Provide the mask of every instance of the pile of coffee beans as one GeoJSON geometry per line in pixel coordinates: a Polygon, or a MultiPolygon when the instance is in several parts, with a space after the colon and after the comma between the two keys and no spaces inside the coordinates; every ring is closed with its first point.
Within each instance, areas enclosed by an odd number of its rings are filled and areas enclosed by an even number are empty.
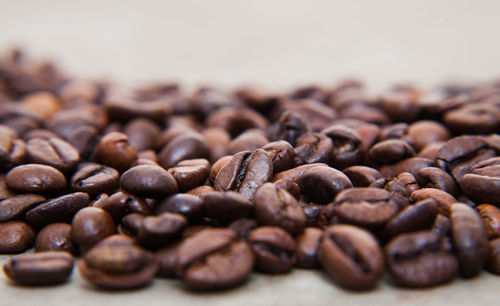
{"type": "Polygon", "coordinates": [[[402,84],[378,95],[369,94],[363,84],[353,79],[331,87],[305,86],[277,95],[254,88],[241,88],[230,92],[206,86],[187,93],[175,83],[159,83],[136,88],[123,88],[109,82],[68,78],[52,62],[36,63],[27,60],[20,50],[13,50],[0,59],[0,254],[22,253],[33,247],[35,251],[12,257],[2,268],[10,281],[27,285],[61,284],[70,278],[76,257],[80,275],[98,288],[123,289],[145,286],[156,277],[177,278],[192,290],[221,290],[245,283],[250,273],[286,273],[295,268],[324,270],[340,287],[357,290],[374,289],[386,273],[395,286],[428,287],[448,282],[458,277],[471,278],[486,270],[500,275],[500,95],[500,82],[446,84],[429,90],[402,84]]]}

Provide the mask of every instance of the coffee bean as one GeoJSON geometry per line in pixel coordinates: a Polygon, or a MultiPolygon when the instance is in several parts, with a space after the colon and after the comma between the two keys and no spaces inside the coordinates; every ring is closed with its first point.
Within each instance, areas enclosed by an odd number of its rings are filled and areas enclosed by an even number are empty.
{"type": "Polygon", "coordinates": [[[77,254],[77,246],[72,238],[72,228],[70,224],[64,223],[53,223],[48,225],[41,229],[36,238],[35,245],[35,249],[37,252],[48,251],[66,251],[73,254],[77,254]]]}
{"type": "Polygon", "coordinates": [[[21,252],[30,247],[35,239],[35,232],[29,225],[24,222],[20,221],[12,221],[4,223],[0,223],[0,254],[11,253],[17,253],[21,252]]]}
{"type": "Polygon", "coordinates": [[[64,173],[68,173],[74,169],[80,158],[79,154],[73,146],[67,142],[58,138],[51,138],[47,139],[39,138],[33,138],[28,141],[26,145],[26,151],[28,160],[33,163],[49,165],[59,170],[64,173]]]}
{"type": "Polygon", "coordinates": [[[288,142],[284,141],[274,141],[276,142],[271,142],[261,147],[270,157],[272,161],[273,165],[273,172],[277,173],[294,167],[296,162],[296,153],[294,149],[288,142]]]}
{"type": "Polygon", "coordinates": [[[487,148],[487,144],[481,137],[477,136],[459,136],[451,139],[446,142],[441,148],[438,153],[436,162],[439,167],[445,170],[450,171],[459,163],[477,154],[481,150],[487,148]]]}
{"type": "Polygon", "coordinates": [[[165,212],[157,216],[149,216],[144,218],[140,225],[137,235],[137,239],[140,244],[148,248],[157,249],[166,245],[179,237],[186,226],[188,222],[184,216],[176,213],[165,212]]]}
{"type": "Polygon", "coordinates": [[[286,111],[282,113],[282,114],[277,123],[277,128],[273,139],[286,141],[293,146],[297,145],[296,144],[296,140],[302,135],[310,131],[310,128],[306,121],[297,113],[292,111],[286,111]]]}
{"type": "Polygon", "coordinates": [[[160,99],[151,101],[145,101],[139,102],[126,95],[112,93],[108,93],[105,102],[105,107],[110,117],[115,120],[124,121],[139,118],[144,118],[156,122],[160,122],[172,113],[172,106],[160,99]]]}
{"type": "Polygon", "coordinates": [[[140,118],[130,121],[124,128],[124,132],[127,136],[131,145],[135,147],[138,151],[142,151],[146,150],[153,149],[159,136],[160,136],[161,132],[160,128],[153,122],[149,120],[140,118]]]}
{"type": "Polygon", "coordinates": [[[419,185],[423,188],[433,188],[442,190],[452,195],[458,194],[458,191],[456,183],[450,175],[442,169],[434,167],[427,167],[419,169],[415,176],[415,177],[419,185]]]}
{"type": "Polygon", "coordinates": [[[89,205],[89,198],[86,193],[76,192],[46,201],[33,208],[26,213],[26,219],[29,224],[36,228],[39,228],[51,223],[58,222],[70,222],[75,214],[81,209],[89,205]]]}
{"type": "Polygon", "coordinates": [[[500,111],[497,106],[485,103],[476,103],[474,104],[469,104],[461,106],[459,108],[446,112],[443,121],[450,129],[456,133],[481,134],[491,133],[497,131],[500,126],[500,111]]]}
{"type": "Polygon", "coordinates": [[[227,153],[233,155],[239,152],[244,151],[253,151],[267,144],[269,141],[263,134],[261,130],[253,129],[249,129],[244,132],[234,139],[228,144],[228,148],[227,153]]]}
{"type": "Polygon", "coordinates": [[[285,190],[292,195],[295,199],[299,200],[300,198],[301,191],[300,186],[296,183],[290,180],[285,179],[283,180],[278,180],[273,183],[276,185],[276,188],[285,190]]]}
{"type": "Polygon", "coordinates": [[[317,228],[311,227],[307,227],[296,239],[296,255],[297,257],[296,266],[300,268],[314,269],[320,266],[319,260],[317,256],[320,244],[320,239],[323,234],[323,230],[317,228]]]}
{"type": "Polygon", "coordinates": [[[83,253],[93,247],[96,243],[113,234],[116,233],[116,228],[115,223],[110,215],[103,209],[95,207],[85,207],[76,213],[71,224],[72,231],[71,232],[72,238],[80,247],[81,252],[83,253]]]}
{"type": "Polygon", "coordinates": [[[444,237],[446,237],[450,236],[451,232],[451,220],[447,217],[443,215],[439,214],[438,214],[436,218],[432,227],[432,231],[437,233],[444,237]]]}
{"type": "Polygon", "coordinates": [[[446,192],[438,189],[432,188],[422,188],[417,190],[410,194],[410,202],[417,202],[426,199],[430,198],[434,200],[438,203],[439,209],[439,213],[449,218],[450,214],[452,205],[457,201],[455,198],[446,192]]]}
{"type": "Polygon", "coordinates": [[[0,174],[0,200],[2,200],[15,196],[15,194],[8,188],[6,180],[6,176],[4,174],[0,174]]]}
{"type": "Polygon", "coordinates": [[[382,95],[381,100],[382,107],[386,114],[394,121],[414,121],[418,116],[421,110],[421,106],[418,102],[416,92],[411,89],[409,90],[404,89],[402,90],[395,90],[382,95]]]}
{"type": "Polygon", "coordinates": [[[403,140],[396,139],[384,140],[386,141],[379,142],[370,148],[368,152],[368,158],[371,163],[383,165],[389,164],[393,164],[408,158],[414,157],[416,153],[413,147],[407,142],[403,140]]]}
{"type": "Polygon", "coordinates": [[[435,220],[438,213],[438,205],[433,199],[427,199],[418,202],[413,205],[408,206],[401,211],[388,222],[385,226],[385,233],[392,237],[403,233],[417,231],[431,228],[435,220]]]}
{"type": "Polygon", "coordinates": [[[256,219],[241,218],[234,221],[230,224],[227,227],[235,231],[241,239],[246,240],[247,240],[248,236],[252,230],[254,230],[258,225],[256,219]]]}
{"type": "Polygon", "coordinates": [[[245,281],[248,277],[253,268],[254,262],[254,256],[250,248],[247,243],[237,240],[237,233],[229,229],[206,229],[184,240],[179,247],[177,254],[177,265],[176,269],[177,273],[189,288],[197,290],[212,290],[223,289],[235,286],[245,281]]]}
{"type": "Polygon", "coordinates": [[[305,226],[306,217],[300,205],[292,195],[283,189],[279,189],[272,183],[266,183],[258,189],[253,200],[253,205],[255,209],[255,214],[257,219],[260,224],[280,227],[287,231],[292,235],[296,235],[301,233],[305,226]]]}
{"type": "Polygon", "coordinates": [[[96,149],[97,156],[103,164],[116,169],[121,172],[127,169],[136,161],[137,157],[137,152],[136,148],[129,143],[128,138],[125,134],[120,133],[116,132],[112,132],[104,136],[99,143],[96,149]]]}
{"type": "Polygon", "coordinates": [[[319,204],[327,204],[331,202],[340,191],[352,187],[352,183],[345,174],[336,169],[325,166],[319,166],[317,167],[313,167],[304,171],[295,181],[299,184],[303,198],[305,202],[311,202],[319,204]]]}
{"type": "Polygon", "coordinates": [[[304,134],[297,139],[295,149],[299,163],[301,164],[324,163],[330,163],[332,160],[333,143],[330,138],[323,134],[310,132],[304,134]]]}
{"type": "Polygon", "coordinates": [[[408,158],[400,161],[394,164],[382,166],[379,170],[384,177],[390,178],[394,177],[403,172],[408,172],[414,175],[422,168],[427,167],[432,167],[432,160],[426,158],[418,157],[411,157],[413,158],[408,158]]]}
{"type": "Polygon", "coordinates": [[[216,127],[211,128],[207,128],[202,131],[202,134],[209,149],[210,153],[209,159],[212,163],[216,161],[220,158],[228,154],[227,152],[229,143],[231,141],[231,137],[228,132],[223,129],[216,127]]]}
{"type": "Polygon", "coordinates": [[[94,197],[102,193],[113,193],[119,184],[119,178],[120,174],[115,169],[98,164],[89,164],[78,170],[73,176],[71,180],[71,186],[73,191],[87,192],[89,196],[94,197]]]}
{"type": "Polygon", "coordinates": [[[144,215],[136,213],[130,213],[125,216],[121,219],[121,223],[118,227],[118,230],[120,234],[124,234],[129,236],[136,237],[143,222],[145,217],[144,215]]]}
{"type": "Polygon", "coordinates": [[[200,197],[188,194],[181,194],[179,193],[166,198],[161,202],[156,205],[154,209],[154,213],[158,215],[164,212],[169,212],[178,213],[183,215],[190,220],[197,220],[201,218],[204,212],[204,202],[200,197]]]}
{"type": "Polygon", "coordinates": [[[51,285],[60,284],[66,282],[72,273],[74,259],[69,253],[62,251],[48,251],[37,253],[19,255],[10,259],[4,266],[3,269],[8,278],[17,283],[23,285],[51,285]]]}
{"type": "Polygon", "coordinates": [[[142,287],[148,284],[152,279],[158,270],[158,266],[150,253],[137,246],[125,236],[121,235],[113,235],[102,241],[84,255],[78,262],[78,269],[83,278],[89,282],[99,287],[107,289],[128,289],[142,287]]]}
{"type": "Polygon", "coordinates": [[[321,263],[330,276],[340,285],[345,288],[358,290],[374,288],[382,275],[384,267],[384,261],[382,252],[376,240],[369,232],[351,225],[332,225],[326,229],[321,239],[318,253],[318,257],[321,263]]]}
{"type": "Polygon", "coordinates": [[[302,99],[300,100],[286,101],[281,105],[285,111],[291,111],[295,112],[307,122],[310,127],[312,131],[319,131],[331,125],[338,115],[335,109],[331,108],[320,102],[314,100],[308,99],[302,99]]]}
{"type": "Polygon", "coordinates": [[[155,261],[158,263],[159,269],[156,275],[160,277],[173,278],[177,277],[176,271],[177,259],[177,254],[181,241],[175,242],[164,247],[159,250],[155,253],[155,261]]]}
{"type": "Polygon", "coordinates": [[[248,152],[240,152],[235,155],[221,168],[216,177],[214,183],[215,189],[221,191],[229,191],[231,190],[239,192],[241,195],[250,200],[254,197],[255,193],[260,186],[271,179],[273,171],[271,160],[264,150],[258,149],[252,153],[248,152]]]}
{"type": "Polygon", "coordinates": [[[177,193],[178,189],[177,183],[173,176],[165,170],[158,166],[142,165],[133,167],[123,173],[120,179],[120,186],[126,191],[138,196],[142,196],[152,198],[160,198],[168,196],[172,194],[177,193]]]}
{"type": "Polygon", "coordinates": [[[422,232],[409,233],[400,235],[393,239],[389,244],[385,246],[385,252],[389,270],[392,276],[398,284],[409,287],[430,287],[451,281],[456,275],[458,271],[458,261],[453,255],[446,251],[444,244],[444,239],[439,234],[429,231],[420,231],[422,232]]]}
{"type": "Polygon", "coordinates": [[[266,226],[262,227],[259,227],[251,232],[248,237],[248,240],[254,252],[256,260],[256,267],[261,271],[268,273],[285,273],[291,270],[296,260],[296,247],[295,242],[291,236],[281,228],[273,226],[266,226]]]}
{"type": "Polygon", "coordinates": [[[225,107],[211,113],[206,120],[206,127],[219,127],[229,132],[232,137],[236,137],[244,131],[248,129],[256,128],[262,130],[266,130],[268,125],[267,120],[255,111],[248,109],[240,109],[225,107]]]}
{"type": "Polygon", "coordinates": [[[191,159],[205,159],[209,158],[210,151],[202,135],[194,132],[185,132],[172,139],[161,151],[158,156],[160,165],[166,169],[174,167],[181,161],[191,159]]]}
{"type": "Polygon", "coordinates": [[[369,187],[373,183],[378,180],[382,178],[382,174],[376,169],[365,166],[352,166],[343,170],[343,172],[349,179],[354,187],[369,187]]]}
{"type": "Polygon", "coordinates": [[[201,200],[203,201],[204,215],[209,218],[214,218],[223,224],[227,224],[237,219],[242,218],[251,217],[254,209],[252,202],[239,193],[230,191],[226,192],[211,192],[200,195],[201,200]]]}
{"type": "Polygon", "coordinates": [[[446,127],[439,123],[432,121],[425,120],[421,120],[413,123],[408,127],[407,134],[410,142],[417,151],[419,151],[426,146],[433,143],[446,141],[450,138],[450,134],[446,127]]]}
{"type": "Polygon", "coordinates": [[[5,171],[25,162],[26,156],[25,143],[22,139],[17,139],[18,135],[14,130],[4,125],[0,125],[0,171],[5,171]]]}
{"type": "Polygon", "coordinates": [[[0,202],[0,222],[6,222],[23,218],[26,212],[41,202],[45,201],[45,197],[40,195],[30,194],[26,194],[24,195],[20,195],[8,198],[0,202]]]}
{"type": "Polygon", "coordinates": [[[184,160],[179,163],[174,167],[169,169],[168,171],[175,179],[179,187],[179,191],[184,192],[193,188],[203,185],[208,178],[210,166],[209,162],[205,159],[194,159],[190,160],[184,160]]]}
{"type": "Polygon", "coordinates": [[[492,240],[489,242],[489,246],[490,252],[488,258],[487,267],[488,271],[489,271],[495,274],[500,275],[500,238],[495,238],[497,239],[492,240]]]}
{"type": "Polygon", "coordinates": [[[77,151],[82,159],[93,159],[95,149],[99,142],[99,132],[97,128],[93,126],[89,125],[83,125],[74,129],[68,136],[67,140],[77,151]]]}
{"type": "Polygon", "coordinates": [[[332,166],[340,170],[358,164],[362,161],[364,154],[360,135],[353,129],[341,124],[335,124],[321,131],[324,134],[332,140],[333,147],[332,154],[332,158],[331,162],[332,166]]]}
{"type": "Polygon", "coordinates": [[[500,237],[500,209],[492,205],[488,204],[482,204],[475,207],[476,210],[479,214],[485,226],[490,240],[500,237]]]}
{"type": "Polygon", "coordinates": [[[463,193],[476,202],[490,203],[494,205],[500,205],[500,201],[498,198],[498,194],[500,191],[500,157],[494,157],[475,163],[471,168],[470,173],[464,175],[463,179],[460,183],[460,186],[463,193]]]}
{"type": "Polygon", "coordinates": [[[67,182],[63,174],[58,170],[50,166],[35,164],[23,164],[25,165],[18,166],[12,169],[7,175],[6,179],[8,187],[13,190],[24,193],[37,193],[48,194],[60,191],[66,188],[67,182]]]}
{"type": "Polygon", "coordinates": [[[478,213],[472,208],[462,203],[455,203],[451,208],[452,241],[459,261],[461,274],[465,277],[473,277],[480,273],[487,260],[489,252],[489,248],[486,229],[478,213]]]}

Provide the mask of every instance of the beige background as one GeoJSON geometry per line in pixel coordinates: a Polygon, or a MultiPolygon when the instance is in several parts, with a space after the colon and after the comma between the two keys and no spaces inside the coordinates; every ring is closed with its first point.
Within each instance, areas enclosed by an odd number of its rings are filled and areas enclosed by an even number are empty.
{"type": "MultiPolygon", "coordinates": [[[[449,79],[484,80],[500,76],[500,1],[397,1],[217,1],[76,1],[0,0],[0,45],[4,50],[14,44],[24,46],[34,57],[50,57],[58,60],[71,74],[86,77],[108,77],[128,84],[153,80],[178,80],[190,87],[203,83],[216,84],[229,87],[249,83],[260,85],[272,90],[286,89],[298,84],[316,82],[328,85],[347,76],[358,76],[366,80],[372,89],[380,90],[395,82],[412,81],[427,87],[449,79]]],[[[272,277],[254,274],[246,285],[235,290],[216,294],[192,294],[182,289],[177,281],[155,280],[149,288],[130,292],[103,292],[92,289],[75,274],[71,283],[53,288],[22,288],[0,280],[0,305],[136,305],[168,305],[191,304],[220,305],[293,305],[358,304],[381,305],[498,304],[500,280],[485,272],[480,277],[470,280],[457,280],[449,285],[426,290],[397,289],[385,281],[375,290],[365,293],[344,291],[335,286],[321,273],[297,270],[290,275],[272,277]]]]}

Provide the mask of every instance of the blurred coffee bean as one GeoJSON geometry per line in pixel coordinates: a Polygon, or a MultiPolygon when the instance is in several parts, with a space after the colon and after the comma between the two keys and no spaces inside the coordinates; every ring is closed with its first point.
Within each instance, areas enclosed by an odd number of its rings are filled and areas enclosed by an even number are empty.
{"type": "Polygon", "coordinates": [[[98,164],[88,164],[79,169],[73,176],[71,180],[71,186],[73,191],[87,192],[92,198],[102,193],[113,193],[118,187],[120,174],[115,169],[98,164]]]}
{"type": "Polygon", "coordinates": [[[29,193],[52,194],[64,190],[67,186],[67,181],[63,174],[58,170],[50,166],[38,164],[25,164],[16,167],[8,172],[6,179],[7,184],[10,189],[23,193],[29,193]]]}
{"type": "Polygon", "coordinates": [[[55,198],[42,203],[29,210],[26,214],[26,219],[29,224],[36,228],[42,227],[51,223],[60,222],[70,223],[74,215],[81,209],[89,205],[89,196],[85,193],[77,192],[55,198]]]}
{"type": "Polygon", "coordinates": [[[48,225],[41,229],[36,238],[35,245],[35,249],[37,252],[48,251],[66,251],[73,254],[77,254],[78,250],[77,246],[72,238],[72,228],[70,224],[66,223],[53,223],[48,225]]]}
{"type": "Polygon", "coordinates": [[[184,192],[193,188],[203,185],[209,176],[210,166],[209,162],[205,159],[194,159],[190,160],[185,160],[180,162],[174,167],[169,169],[168,171],[175,179],[179,187],[179,191],[184,192]]]}
{"type": "Polygon", "coordinates": [[[317,228],[311,227],[307,227],[296,239],[296,248],[297,246],[296,255],[297,257],[296,266],[300,268],[312,269],[320,267],[318,256],[318,252],[321,238],[323,234],[323,230],[317,228]]]}
{"type": "Polygon", "coordinates": [[[168,172],[159,166],[145,165],[139,165],[131,168],[124,173],[122,175],[120,179],[120,186],[126,191],[134,195],[152,198],[162,198],[178,192],[178,186],[174,177],[168,172]]]}
{"type": "Polygon", "coordinates": [[[71,224],[71,235],[76,244],[78,244],[82,253],[84,253],[91,248],[97,243],[107,237],[116,233],[116,227],[111,215],[101,208],[93,207],[87,207],[80,210],[74,217],[71,224]]]}
{"type": "Polygon", "coordinates": [[[128,138],[125,134],[120,133],[116,132],[112,132],[104,136],[101,140],[97,147],[97,155],[99,159],[103,164],[111,167],[116,169],[121,172],[127,169],[136,161],[137,157],[137,151],[135,147],[129,143],[128,138]]]}
{"type": "Polygon", "coordinates": [[[205,159],[209,158],[210,152],[208,147],[202,135],[194,132],[186,132],[175,137],[162,149],[158,156],[160,165],[166,169],[172,168],[180,162],[184,160],[201,158],[205,159]]]}
{"type": "Polygon", "coordinates": [[[24,222],[20,221],[12,221],[4,223],[0,223],[0,254],[13,253],[19,253],[25,250],[31,246],[35,239],[35,232],[29,225],[24,222]]]}
{"type": "Polygon", "coordinates": [[[203,202],[204,215],[207,217],[216,219],[223,224],[227,224],[237,219],[241,218],[252,217],[254,208],[252,202],[241,194],[231,191],[225,192],[211,192],[200,195],[200,198],[203,202]]]}
{"type": "Polygon", "coordinates": [[[33,138],[28,141],[26,145],[26,152],[28,160],[33,163],[49,165],[65,173],[72,171],[76,166],[80,158],[79,154],[73,146],[67,142],[58,138],[51,138],[47,139],[37,138],[33,138]]]}
{"type": "Polygon", "coordinates": [[[276,274],[277,273],[285,273],[290,271],[294,265],[296,260],[296,247],[295,242],[291,236],[281,228],[273,226],[266,226],[262,227],[259,227],[251,232],[248,237],[248,240],[254,252],[256,261],[256,268],[263,272],[276,274]]]}
{"type": "Polygon", "coordinates": [[[33,194],[27,194],[23,195],[14,196],[0,201],[0,222],[6,222],[14,220],[22,219],[27,211],[34,207],[45,200],[44,196],[33,194]]]}

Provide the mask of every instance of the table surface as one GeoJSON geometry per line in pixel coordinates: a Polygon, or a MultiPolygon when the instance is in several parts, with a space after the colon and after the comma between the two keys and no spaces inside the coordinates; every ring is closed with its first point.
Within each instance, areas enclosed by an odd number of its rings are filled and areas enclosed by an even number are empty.
{"type": "MultiPolygon", "coordinates": [[[[191,87],[201,84],[212,84],[232,88],[244,84],[256,84],[271,90],[288,89],[298,84],[317,83],[331,85],[345,77],[361,77],[376,92],[396,82],[412,82],[428,87],[450,79],[482,81],[500,76],[500,42],[498,38],[500,1],[440,1],[434,0],[408,1],[389,0],[377,1],[246,1],[242,0],[224,1],[127,1],[123,0],[51,1],[22,0],[10,1],[0,0],[0,44],[4,49],[14,44],[22,46],[35,58],[54,58],[73,75],[86,78],[110,78],[126,84],[135,84],[152,80],[178,80],[191,87]]],[[[451,283],[437,288],[413,290],[394,287],[385,280],[374,290],[366,292],[345,291],[336,286],[320,271],[295,270],[289,274],[278,276],[253,274],[245,285],[229,291],[199,294],[186,291],[178,281],[158,279],[142,290],[110,292],[96,290],[84,282],[75,270],[70,283],[55,287],[27,288],[15,286],[0,275],[1,305],[68,305],[141,305],[145,301],[150,305],[188,305],[193,304],[216,305],[294,305],[357,304],[384,305],[498,304],[500,279],[486,272],[471,280],[457,279],[451,283]]],[[[9,257],[0,255],[1,264],[9,257]]]]}

